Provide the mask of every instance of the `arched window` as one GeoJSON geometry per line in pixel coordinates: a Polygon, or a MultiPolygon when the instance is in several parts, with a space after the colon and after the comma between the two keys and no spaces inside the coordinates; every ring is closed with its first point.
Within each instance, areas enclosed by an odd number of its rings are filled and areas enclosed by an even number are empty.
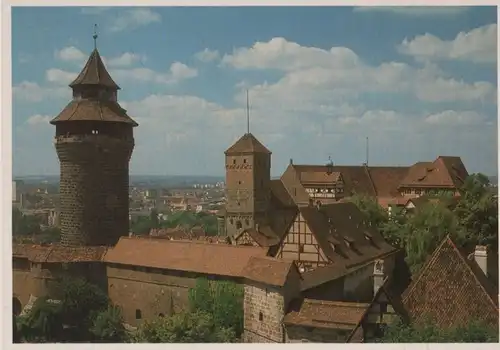
{"type": "Polygon", "coordinates": [[[259,312],[259,321],[263,321],[263,313],[261,312],[259,312]]]}
{"type": "Polygon", "coordinates": [[[140,309],[136,309],[135,316],[136,319],[141,319],[142,317],[142,313],[140,309]]]}
{"type": "Polygon", "coordinates": [[[164,315],[163,313],[159,313],[159,315],[157,315],[161,318],[165,316],[164,315]]]}
{"type": "Polygon", "coordinates": [[[242,224],[241,221],[237,221],[236,223],[236,227],[237,229],[241,229],[242,228],[242,224]]]}

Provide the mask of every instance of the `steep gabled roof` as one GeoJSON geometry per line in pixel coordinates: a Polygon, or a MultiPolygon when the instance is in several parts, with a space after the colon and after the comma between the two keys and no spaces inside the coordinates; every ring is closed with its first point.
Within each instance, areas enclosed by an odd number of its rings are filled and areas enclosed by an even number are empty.
{"type": "Polygon", "coordinates": [[[103,62],[97,49],[94,49],[89,58],[86,64],[80,73],[77,77],[69,86],[73,88],[74,87],[80,85],[99,85],[113,89],[121,89],[114,81],[106,69],[103,62]]]}
{"type": "Polygon", "coordinates": [[[468,175],[467,171],[460,157],[439,156],[434,162],[418,162],[411,166],[406,177],[401,182],[400,187],[435,187],[456,188],[460,188],[468,175]]]}
{"type": "Polygon", "coordinates": [[[498,289],[493,286],[475,262],[468,259],[464,256],[449,237],[448,235],[433,253],[418,275],[403,294],[403,302],[411,321],[417,323],[429,320],[433,322],[438,326],[444,328],[455,327],[464,325],[472,320],[481,321],[498,328],[499,311],[498,306],[498,289]]]}
{"type": "Polygon", "coordinates": [[[297,270],[297,275],[300,279],[300,275],[294,262],[270,257],[264,257],[261,256],[257,257],[251,257],[244,269],[243,268],[242,276],[247,279],[273,286],[281,287],[285,285],[291,270],[293,269],[297,270]]]}
{"type": "Polygon", "coordinates": [[[272,154],[254,135],[250,133],[246,133],[229,148],[225,152],[226,155],[238,154],[247,153],[259,153],[272,154]]]}

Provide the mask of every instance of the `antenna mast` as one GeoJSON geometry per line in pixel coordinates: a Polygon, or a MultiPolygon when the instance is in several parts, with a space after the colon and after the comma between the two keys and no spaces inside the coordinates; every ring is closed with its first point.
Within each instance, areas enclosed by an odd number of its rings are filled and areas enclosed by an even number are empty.
{"type": "Polygon", "coordinates": [[[247,132],[249,135],[250,131],[250,127],[249,104],[249,97],[248,88],[246,91],[246,100],[247,118],[247,132]]]}
{"type": "Polygon", "coordinates": [[[369,139],[370,138],[366,137],[366,164],[368,167],[369,157],[369,139]]]}

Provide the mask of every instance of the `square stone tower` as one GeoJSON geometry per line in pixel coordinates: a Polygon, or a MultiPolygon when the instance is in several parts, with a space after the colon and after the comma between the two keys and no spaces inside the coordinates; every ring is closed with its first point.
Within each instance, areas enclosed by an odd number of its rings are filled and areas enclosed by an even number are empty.
{"type": "Polygon", "coordinates": [[[247,228],[255,228],[256,224],[263,225],[266,221],[270,203],[270,195],[271,191],[270,186],[271,152],[250,133],[246,133],[232,146],[225,153],[226,187],[225,229],[228,236],[233,237],[238,233],[247,228]]]}
{"type": "Polygon", "coordinates": [[[56,126],[55,146],[60,163],[60,224],[62,233],[61,244],[68,246],[81,246],[114,245],[120,237],[129,233],[129,163],[134,146],[133,128],[138,125],[117,102],[117,93],[119,88],[106,70],[97,48],[95,48],[82,71],[70,85],[73,91],[73,99],[51,123],[56,126]]]}

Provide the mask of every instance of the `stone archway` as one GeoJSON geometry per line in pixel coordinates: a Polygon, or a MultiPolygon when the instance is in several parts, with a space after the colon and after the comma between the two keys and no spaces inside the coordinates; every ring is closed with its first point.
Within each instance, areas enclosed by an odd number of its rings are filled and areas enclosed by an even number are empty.
{"type": "Polygon", "coordinates": [[[13,296],[13,313],[15,316],[19,316],[21,314],[22,310],[22,305],[19,299],[15,296],[13,296]]]}

